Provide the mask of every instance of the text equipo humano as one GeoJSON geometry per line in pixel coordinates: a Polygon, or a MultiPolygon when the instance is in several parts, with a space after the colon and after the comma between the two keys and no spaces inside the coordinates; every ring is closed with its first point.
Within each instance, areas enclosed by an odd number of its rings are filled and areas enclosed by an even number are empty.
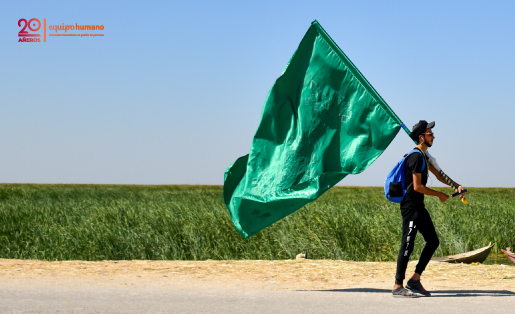
{"type": "Polygon", "coordinates": [[[69,30],[104,30],[104,26],[102,25],[78,25],[77,23],[74,25],[64,25],[64,23],[61,25],[51,25],[49,26],[49,30],[55,30],[56,33],[59,30],[63,30],[66,32],[69,30]]]}

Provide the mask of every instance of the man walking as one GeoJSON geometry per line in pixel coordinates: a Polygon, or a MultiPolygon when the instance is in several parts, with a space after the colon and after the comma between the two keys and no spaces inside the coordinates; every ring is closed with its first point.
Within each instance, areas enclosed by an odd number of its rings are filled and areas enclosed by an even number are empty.
{"type": "MultiPolygon", "coordinates": [[[[429,195],[438,197],[442,203],[448,200],[449,196],[441,192],[436,191],[426,187],[428,176],[428,168],[434,174],[439,181],[448,184],[442,176],[433,166],[429,164],[425,153],[428,147],[432,146],[435,137],[432,130],[436,123],[422,120],[415,124],[412,129],[411,138],[418,143],[416,149],[420,150],[423,154],[413,153],[406,158],[406,175],[405,179],[406,193],[400,205],[402,217],[402,237],[401,246],[397,261],[397,270],[395,280],[395,284],[392,291],[394,297],[410,297],[431,296],[430,292],[424,289],[419,280],[433,254],[439,245],[439,240],[430,216],[424,204],[424,195],[429,195]],[[408,262],[414,247],[414,243],[417,232],[421,233],[426,243],[422,251],[419,261],[412,276],[408,281],[404,289],[403,283],[408,262]]],[[[461,193],[463,189],[461,185],[451,180],[461,193]]]]}

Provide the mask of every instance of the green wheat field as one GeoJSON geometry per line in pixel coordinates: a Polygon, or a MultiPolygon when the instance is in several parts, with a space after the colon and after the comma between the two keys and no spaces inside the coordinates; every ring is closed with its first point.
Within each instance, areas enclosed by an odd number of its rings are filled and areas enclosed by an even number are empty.
{"type": "MultiPolygon", "coordinates": [[[[318,199],[248,239],[243,239],[235,229],[223,202],[221,186],[52,185],[2,184],[0,188],[0,258],[55,260],[129,260],[133,259],[162,260],[292,259],[300,252],[307,251],[310,259],[331,259],[361,261],[395,261],[398,252],[401,234],[401,218],[398,205],[387,201],[380,187],[334,187],[318,199]]],[[[491,241],[497,243],[492,252],[508,246],[515,247],[515,189],[501,188],[470,188],[467,197],[470,204],[464,205],[456,198],[442,204],[434,197],[426,197],[426,205],[433,219],[441,244],[434,256],[456,254],[486,246],[491,241]]],[[[413,257],[417,259],[424,241],[419,233],[413,257]]],[[[442,188],[444,192],[451,193],[451,188],[442,188]]]]}

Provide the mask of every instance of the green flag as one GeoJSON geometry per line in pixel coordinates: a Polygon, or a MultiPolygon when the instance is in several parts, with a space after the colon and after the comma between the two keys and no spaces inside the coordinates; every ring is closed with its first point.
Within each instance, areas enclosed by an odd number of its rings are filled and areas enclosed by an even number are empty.
{"type": "Polygon", "coordinates": [[[261,120],[252,142],[250,153],[236,160],[225,172],[224,187],[224,200],[237,230],[246,238],[288,215],[317,198],[347,175],[360,173],[373,163],[392,141],[401,127],[402,122],[318,23],[314,21],[282,74],[277,80],[269,92],[263,108],[261,120]]]}

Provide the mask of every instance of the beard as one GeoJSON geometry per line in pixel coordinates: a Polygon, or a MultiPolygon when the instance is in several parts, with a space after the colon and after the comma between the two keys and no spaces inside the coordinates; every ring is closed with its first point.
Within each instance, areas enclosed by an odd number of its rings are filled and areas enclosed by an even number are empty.
{"type": "Polygon", "coordinates": [[[427,147],[431,147],[433,143],[433,141],[426,143],[427,147]]]}

